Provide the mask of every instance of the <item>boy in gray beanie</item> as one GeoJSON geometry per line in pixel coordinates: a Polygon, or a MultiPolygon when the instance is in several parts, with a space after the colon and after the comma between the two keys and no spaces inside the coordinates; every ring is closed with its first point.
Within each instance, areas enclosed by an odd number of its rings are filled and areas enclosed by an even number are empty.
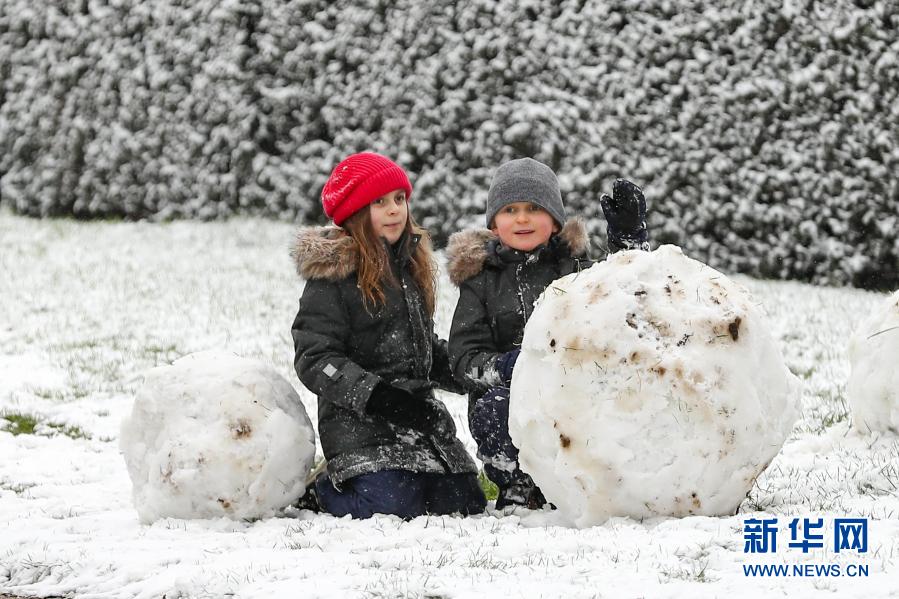
{"type": "Polygon", "coordinates": [[[523,158],[504,163],[497,169],[488,192],[486,215],[486,227],[492,228],[494,218],[501,208],[511,203],[520,202],[529,202],[542,208],[549,213],[561,228],[566,219],[558,180],[554,172],[546,165],[530,158],[523,158]]]}
{"type": "MultiPolygon", "coordinates": [[[[585,225],[577,218],[567,220],[557,177],[548,166],[529,157],[505,162],[497,169],[489,190],[485,217],[487,229],[464,231],[451,236],[447,251],[450,278],[460,291],[449,338],[450,363],[457,378],[469,391],[469,424],[487,475],[499,488],[496,509],[518,504],[534,509],[545,506],[545,498],[530,476],[518,468],[518,450],[512,443],[508,430],[509,388],[525,325],[540,294],[555,279],[591,266],[593,262],[587,257],[588,241],[585,225]]],[[[601,205],[607,220],[610,252],[626,249],[649,249],[645,220],[646,206],[642,191],[630,181],[619,179],[613,185],[613,195],[601,195],[601,205]]]]}

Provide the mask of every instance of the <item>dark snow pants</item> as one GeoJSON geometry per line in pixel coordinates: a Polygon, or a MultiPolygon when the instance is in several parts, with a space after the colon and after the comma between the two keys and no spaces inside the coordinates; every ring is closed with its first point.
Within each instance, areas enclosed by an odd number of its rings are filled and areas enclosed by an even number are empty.
{"type": "Polygon", "coordinates": [[[354,477],[344,482],[340,491],[336,489],[327,476],[318,477],[315,487],[319,503],[326,512],[336,516],[344,516],[348,514],[357,519],[370,518],[374,513],[390,514],[409,519],[426,514],[443,515],[458,513],[465,515],[478,514],[485,510],[487,502],[475,474],[452,474],[418,473],[405,470],[386,470],[354,477]]]}
{"type": "Polygon", "coordinates": [[[509,410],[509,388],[496,387],[490,389],[486,394],[476,400],[469,416],[469,424],[472,435],[477,444],[478,450],[477,455],[484,462],[485,474],[502,490],[515,485],[534,486],[530,477],[520,469],[518,462],[519,449],[513,445],[508,428],[509,410]]]}

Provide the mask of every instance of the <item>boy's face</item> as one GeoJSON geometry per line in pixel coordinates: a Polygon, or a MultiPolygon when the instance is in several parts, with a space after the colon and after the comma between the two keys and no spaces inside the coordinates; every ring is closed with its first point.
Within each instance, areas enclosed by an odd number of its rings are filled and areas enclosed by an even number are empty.
{"type": "Polygon", "coordinates": [[[495,215],[491,231],[498,236],[503,244],[514,249],[522,251],[530,251],[543,244],[548,242],[552,234],[559,231],[559,227],[549,213],[541,207],[529,202],[516,202],[505,206],[495,215]]]}
{"type": "Polygon", "coordinates": [[[373,201],[370,205],[370,215],[373,228],[376,234],[385,239],[391,244],[395,243],[401,236],[405,228],[408,215],[408,209],[405,190],[395,190],[373,201]]]}

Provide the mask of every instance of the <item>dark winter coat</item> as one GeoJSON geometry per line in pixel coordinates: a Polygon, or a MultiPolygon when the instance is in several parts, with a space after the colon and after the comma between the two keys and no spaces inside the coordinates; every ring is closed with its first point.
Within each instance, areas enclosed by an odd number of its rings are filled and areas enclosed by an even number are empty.
{"type": "Polygon", "coordinates": [[[307,280],[292,331],[295,347],[295,368],[301,382],[318,397],[319,433],[330,476],[336,485],[354,476],[389,469],[439,473],[477,473],[476,466],[456,436],[454,422],[443,404],[433,396],[433,379],[446,388],[459,392],[449,369],[445,343],[436,337],[420,291],[408,268],[409,257],[420,240],[417,235],[398,242],[399,249],[387,248],[399,286],[384,285],[385,303],[374,307],[364,305],[355,270],[358,245],[341,229],[332,226],[301,229],[293,252],[298,274],[307,280]],[[421,402],[431,402],[443,416],[431,434],[399,426],[365,411],[372,389],[381,381],[413,392],[421,402]]]}
{"type": "Polygon", "coordinates": [[[450,279],[459,289],[460,293],[453,319],[449,342],[450,364],[457,378],[469,390],[472,401],[492,387],[502,384],[494,366],[499,355],[520,346],[525,325],[533,310],[534,302],[549,284],[560,277],[592,266],[593,262],[587,258],[588,238],[584,224],[579,219],[569,219],[558,234],[552,236],[547,245],[530,252],[515,250],[502,245],[496,235],[487,229],[467,230],[451,236],[447,252],[450,279]]]}

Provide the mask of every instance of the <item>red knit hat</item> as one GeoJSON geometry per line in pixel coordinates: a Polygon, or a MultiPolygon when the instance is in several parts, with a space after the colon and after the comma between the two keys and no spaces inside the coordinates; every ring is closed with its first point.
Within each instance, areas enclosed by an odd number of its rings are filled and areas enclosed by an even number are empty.
{"type": "Polygon", "coordinates": [[[375,153],[364,152],[351,155],[338,164],[331,173],[322,191],[322,204],[326,215],[339,225],[355,213],[383,195],[399,189],[405,190],[407,199],[411,197],[412,189],[409,179],[404,170],[390,159],[375,153]]]}

